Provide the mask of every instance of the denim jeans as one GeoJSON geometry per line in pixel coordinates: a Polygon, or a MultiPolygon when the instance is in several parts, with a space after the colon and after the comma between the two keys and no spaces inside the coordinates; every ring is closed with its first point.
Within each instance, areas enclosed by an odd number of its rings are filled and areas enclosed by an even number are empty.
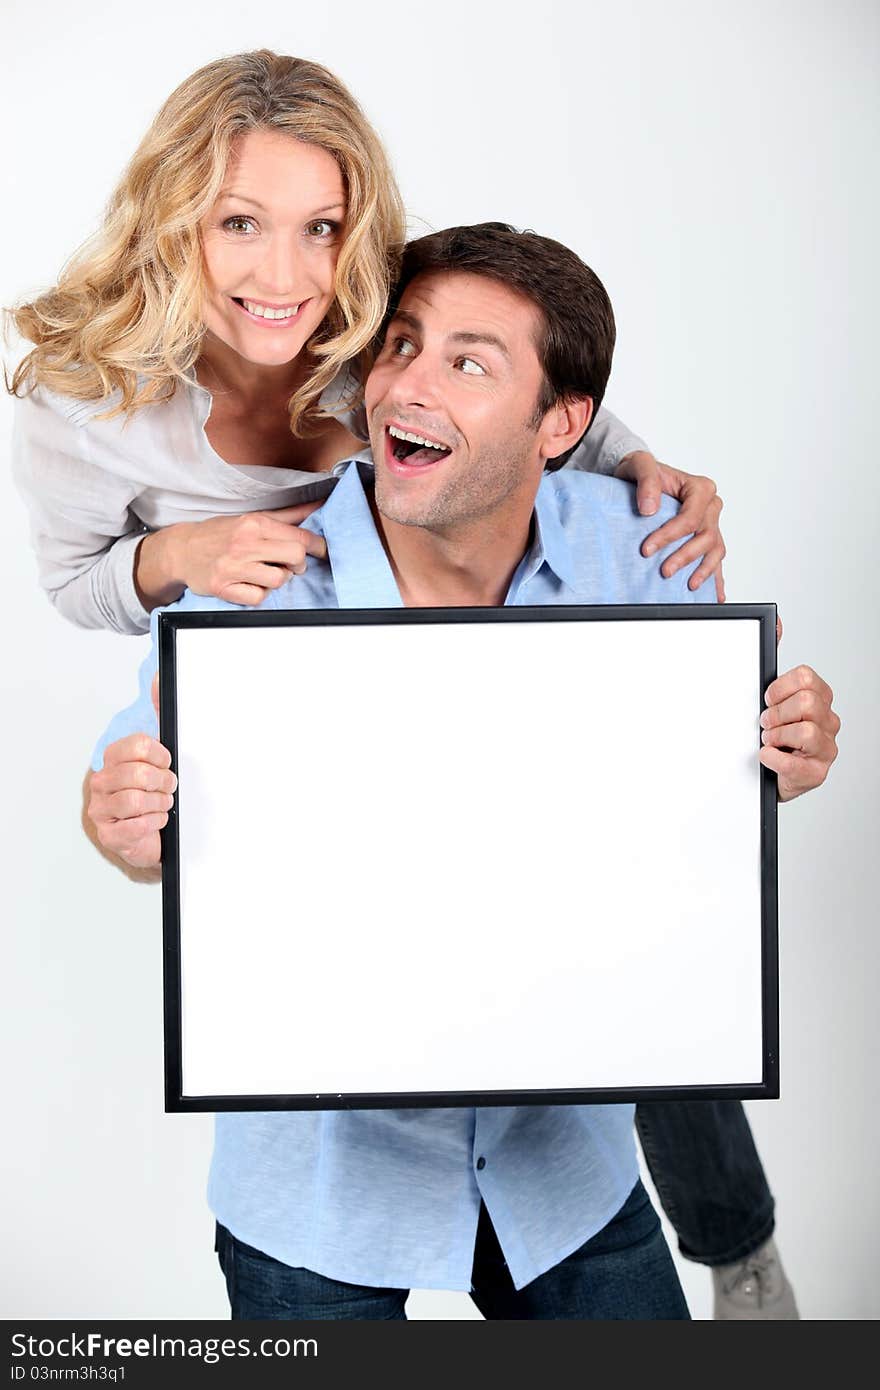
{"type": "Polygon", "coordinates": [[[754,1252],[769,1238],[774,1228],[774,1203],[742,1104],[738,1101],[644,1102],[636,1107],[636,1124],[644,1155],[663,1207],[678,1236],[680,1251],[684,1257],[710,1266],[733,1263],[754,1252]]]}
{"type": "MultiPolygon", "coordinates": [[[[683,1320],[690,1316],[657,1216],[640,1181],[620,1211],[599,1233],[550,1270],[520,1290],[515,1290],[485,1206],[480,1208],[470,1296],[486,1319],[545,1320],[578,1319],[683,1320]]],[[[390,1320],[406,1318],[405,1305],[409,1290],[369,1287],[342,1283],[301,1268],[286,1265],[241,1242],[218,1223],[216,1249],[226,1281],[233,1319],[319,1320],[390,1320]]]]}

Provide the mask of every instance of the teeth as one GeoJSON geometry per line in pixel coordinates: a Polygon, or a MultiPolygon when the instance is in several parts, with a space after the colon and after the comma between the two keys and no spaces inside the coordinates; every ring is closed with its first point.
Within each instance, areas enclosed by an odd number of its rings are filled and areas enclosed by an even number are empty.
{"type": "Polygon", "coordinates": [[[299,304],[279,309],[273,309],[244,299],[242,302],[247,310],[256,316],[276,320],[289,318],[294,316],[300,308],[299,304]]]}
{"type": "Polygon", "coordinates": [[[447,446],[435,442],[427,439],[414,433],[401,430],[393,426],[389,426],[389,433],[395,438],[442,451],[446,450],[447,446]]]}

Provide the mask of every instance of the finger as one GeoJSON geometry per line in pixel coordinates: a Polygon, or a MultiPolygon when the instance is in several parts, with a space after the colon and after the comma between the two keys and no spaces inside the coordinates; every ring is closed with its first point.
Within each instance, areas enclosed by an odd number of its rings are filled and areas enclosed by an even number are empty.
{"type": "Polygon", "coordinates": [[[279,564],[289,566],[299,562],[307,555],[311,555],[319,559],[326,558],[327,548],[324,538],[307,531],[289,528],[281,538],[261,539],[244,558],[248,562],[279,564]]]}
{"type": "Polygon", "coordinates": [[[715,574],[719,573],[721,564],[726,553],[726,548],[722,542],[708,550],[701,563],[688,579],[688,588],[693,591],[697,589],[715,574]]]}
{"type": "Polygon", "coordinates": [[[759,755],[760,762],[777,776],[780,800],[786,801],[817,787],[825,781],[829,769],[827,764],[817,759],[806,758],[774,748],[768,747],[762,749],[759,755]]]}
{"type": "Polygon", "coordinates": [[[723,574],[723,566],[720,564],[715,573],[717,602],[722,605],[726,600],[726,589],[723,574]]]}
{"type": "MultiPolygon", "coordinates": [[[[216,586],[217,597],[228,598],[231,585],[242,585],[260,589],[264,592],[280,588],[288,582],[293,572],[293,565],[257,561],[240,563],[236,565],[229,561],[226,568],[230,571],[227,578],[219,580],[216,586]]],[[[297,560],[302,573],[306,567],[305,559],[301,554],[297,560]]]]}
{"type": "Polygon", "coordinates": [[[693,563],[705,555],[714,536],[707,532],[703,532],[698,535],[693,536],[664,561],[661,567],[661,573],[664,578],[670,578],[681,568],[693,563]]]}
{"type": "Polygon", "coordinates": [[[830,706],[816,690],[799,690],[778,703],[772,705],[763,711],[760,718],[761,728],[768,729],[804,720],[810,720],[818,724],[827,724],[830,706]]]}
{"type": "Polygon", "coordinates": [[[637,473],[637,507],[641,516],[654,516],[659,508],[662,496],[662,491],[659,472],[656,465],[652,466],[646,464],[638,466],[637,473]]]}
{"type": "Polygon", "coordinates": [[[158,767],[165,768],[170,766],[171,756],[167,749],[156,739],[145,733],[134,733],[114,742],[104,751],[104,766],[135,762],[150,763],[158,767]]]}
{"type": "Polygon", "coordinates": [[[89,815],[95,823],[102,821],[126,821],[135,820],[157,812],[169,811],[173,804],[173,795],[162,792],[146,792],[131,787],[108,794],[93,793],[89,805],[89,815]]]}
{"type": "Polygon", "coordinates": [[[783,626],[781,618],[777,614],[776,627],[776,638],[777,646],[779,645],[782,639],[783,631],[783,626]]]}
{"type": "Polygon", "coordinates": [[[298,525],[324,504],[327,498],[287,507],[274,509],[264,514],[268,517],[274,518],[284,523],[298,525]]]}
{"type": "Polygon", "coordinates": [[[151,701],[157,717],[159,716],[159,673],[157,669],[151,684],[151,701]]]}
{"type": "Polygon", "coordinates": [[[130,866],[134,868],[151,868],[158,867],[161,863],[161,838],[157,832],[145,838],[135,849],[126,853],[124,857],[130,866]]]}
{"type": "Polygon", "coordinates": [[[650,555],[683,537],[709,530],[720,536],[717,525],[723,503],[717,496],[714,481],[704,478],[690,478],[687,494],[677,515],[648,537],[642,548],[642,554],[650,555]]]}
{"type": "Polygon", "coordinates": [[[218,596],[234,604],[251,607],[258,607],[264,600],[268,592],[268,588],[245,583],[234,582],[222,587],[222,591],[218,596]]]}
{"type": "Polygon", "coordinates": [[[167,812],[148,814],[135,819],[114,821],[100,824],[98,828],[98,837],[101,844],[112,851],[124,854],[128,851],[135,850],[151,835],[157,833],[167,824],[168,818],[167,812]]]}
{"type": "Polygon", "coordinates": [[[819,758],[830,764],[836,756],[836,746],[831,736],[810,721],[805,721],[798,723],[785,725],[777,728],[761,731],[762,745],[800,753],[807,757],[819,758]]]}
{"type": "Polygon", "coordinates": [[[680,513],[646,537],[641,547],[641,552],[645,557],[650,556],[665,548],[675,541],[693,535],[694,527],[686,523],[682,524],[680,513]]]}
{"type": "Polygon", "coordinates": [[[163,768],[143,762],[113,763],[100,772],[92,774],[90,790],[101,795],[111,795],[116,792],[130,789],[148,792],[159,792],[171,795],[176,790],[177,778],[170,768],[163,768]]]}
{"type": "MultiPolygon", "coordinates": [[[[307,531],[292,525],[283,525],[272,519],[272,514],[267,513],[261,518],[260,531],[260,542],[271,541],[275,546],[288,544],[293,539],[301,545],[306,552],[322,561],[327,553],[327,542],[322,535],[318,535],[313,531],[307,531]]],[[[261,542],[259,550],[254,550],[254,556],[263,559],[266,548],[261,542]]],[[[278,559],[278,556],[271,556],[271,559],[278,559]]]]}
{"type": "Polygon", "coordinates": [[[765,700],[768,706],[774,705],[800,690],[813,690],[820,694],[825,702],[830,706],[833,699],[833,693],[830,687],[810,666],[800,665],[784,673],[771,683],[765,693],[765,700]]]}

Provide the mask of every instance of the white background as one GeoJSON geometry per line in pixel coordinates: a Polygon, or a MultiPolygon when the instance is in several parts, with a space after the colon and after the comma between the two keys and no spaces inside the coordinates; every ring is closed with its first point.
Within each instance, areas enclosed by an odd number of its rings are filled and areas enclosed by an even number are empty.
{"type": "MultiPolygon", "coordinates": [[[[825,789],[781,811],[782,1098],[749,1110],[778,1206],[778,1238],[805,1317],[873,1317],[878,1313],[874,983],[878,964],[875,891],[878,814],[876,518],[879,504],[873,406],[876,410],[878,60],[880,13],[874,3],[748,0],[510,5],[464,2],[305,6],[266,0],[192,8],[163,0],[138,8],[47,0],[4,14],[0,298],[5,303],[52,282],[66,256],[92,228],[118,174],[163,97],[194,68],[220,54],[265,45],[325,62],[350,85],[388,143],[415,229],[493,218],[529,226],[573,245],[603,278],[616,308],[620,339],[607,403],[672,463],[716,476],[724,497],[730,598],[778,602],[786,626],[781,665],[807,660],[831,679],[844,723],[840,758],[825,789]]],[[[159,896],[110,872],[78,831],[79,786],[93,740],[114,710],[132,697],[140,640],[75,630],[56,615],[38,590],[23,510],[3,471],[5,970],[2,1314],[23,1317],[226,1317],[227,1303],[211,1250],[212,1223],[203,1199],[211,1120],[162,1114],[159,896]]],[[[410,1299],[413,1317],[472,1317],[467,1296],[433,1293],[410,1299]]],[[[711,1314],[708,1272],[678,1261],[693,1314],[711,1314]]],[[[306,689],[291,695],[288,727],[295,730],[301,693],[304,755],[320,746],[306,689]]],[[[540,716],[541,737],[579,718],[576,690],[562,708],[540,716]]],[[[662,740],[646,679],[641,740],[662,740]]],[[[711,746],[685,751],[712,778],[711,746]]],[[[291,789],[291,804],[309,814],[303,783],[291,789]]],[[[524,757],[537,730],[523,729],[524,757]]]]}

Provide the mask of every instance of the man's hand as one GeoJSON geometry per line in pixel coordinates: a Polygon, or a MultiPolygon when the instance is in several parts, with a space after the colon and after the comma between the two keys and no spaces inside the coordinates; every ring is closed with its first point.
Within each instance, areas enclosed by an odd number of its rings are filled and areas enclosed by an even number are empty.
{"type": "Polygon", "coordinates": [[[788,801],[822,784],[838,752],[836,738],[842,722],[832,708],[833,693],[825,681],[809,666],[801,665],[778,677],[765,692],[766,708],[760,718],[763,746],[759,756],[762,764],[777,774],[779,801],[788,801]]]}
{"type": "Polygon", "coordinates": [[[91,774],[87,814],[95,828],[98,844],[134,869],[149,869],[158,867],[161,861],[160,831],[167,823],[177,780],[170,768],[170,754],[164,746],[146,734],[132,734],[110,745],[105,752],[103,770],[91,774]]]}
{"type": "Polygon", "coordinates": [[[664,561],[660,573],[667,578],[702,556],[702,562],[688,580],[688,588],[695,590],[714,574],[716,579],[718,601],[723,603],[726,595],[721,565],[727,551],[718,524],[723,504],[711,478],[689,474],[660,463],[649,452],[637,451],[623,458],[614,475],[637,484],[637,506],[641,515],[648,516],[656,514],[662,493],[674,498],[682,504],[678,515],[649,535],[642,545],[642,554],[649,557],[685,535],[693,535],[690,540],[664,561]]]}
{"type": "MultiPolygon", "coordinates": [[[[89,838],[105,856],[138,881],[157,881],[160,876],[161,850],[160,831],[167,822],[177,784],[176,776],[170,769],[171,755],[163,745],[145,733],[137,733],[116,741],[105,750],[103,770],[89,774],[84,784],[83,826],[89,838]]],[[[158,715],[158,672],[152,681],[151,698],[158,715]]]]}

